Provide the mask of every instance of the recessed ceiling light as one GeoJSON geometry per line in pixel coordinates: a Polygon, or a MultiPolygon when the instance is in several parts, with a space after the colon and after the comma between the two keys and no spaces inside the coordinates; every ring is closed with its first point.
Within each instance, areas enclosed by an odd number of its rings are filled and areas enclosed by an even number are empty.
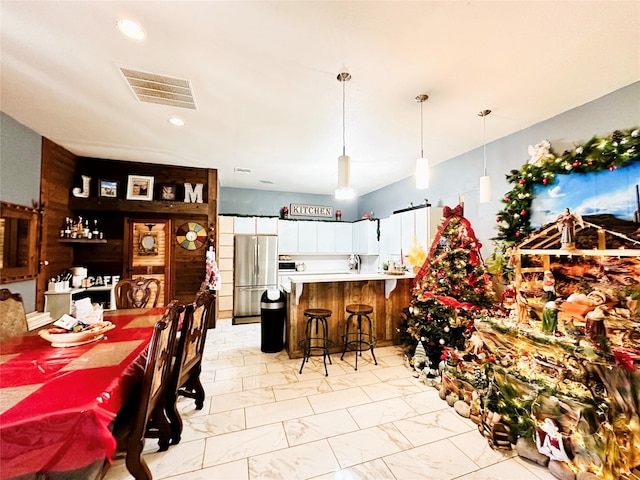
{"type": "Polygon", "coordinates": [[[271,185],[275,183],[273,181],[265,180],[259,180],[260,183],[267,184],[271,185]]]}
{"type": "Polygon", "coordinates": [[[251,173],[251,169],[250,168],[236,167],[235,166],[234,171],[235,173],[239,173],[246,174],[251,173]]]}
{"type": "Polygon", "coordinates": [[[132,39],[137,40],[144,40],[146,35],[144,31],[140,25],[134,21],[129,19],[122,19],[117,22],[118,28],[123,34],[132,39]]]}
{"type": "Polygon", "coordinates": [[[172,125],[177,126],[184,126],[185,124],[184,120],[178,117],[172,117],[168,120],[172,125]]]}

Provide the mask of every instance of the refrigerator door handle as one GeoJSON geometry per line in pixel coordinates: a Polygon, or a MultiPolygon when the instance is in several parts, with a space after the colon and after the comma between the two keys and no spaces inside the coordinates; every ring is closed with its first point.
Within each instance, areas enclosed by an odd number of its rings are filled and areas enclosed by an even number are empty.
{"type": "Polygon", "coordinates": [[[254,266],[254,283],[257,283],[258,277],[259,279],[260,269],[260,260],[259,256],[260,252],[260,248],[259,243],[257,237],[256,239],[255,245],[254,266]]]}

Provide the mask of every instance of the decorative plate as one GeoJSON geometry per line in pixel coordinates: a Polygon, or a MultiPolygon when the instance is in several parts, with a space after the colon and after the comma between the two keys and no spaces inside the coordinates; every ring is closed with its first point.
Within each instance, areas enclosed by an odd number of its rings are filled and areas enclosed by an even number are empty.
{"type": "Polygon", "coordinates": [[[183,248],[189,250],[195,250],[204,245],[207,241],[207,233],[205,227],[198,223],[194,222],[186,222],[177,229],[176,238],[178,244],[183,248]]]}
{"type": "Polygon", "coordinates": [[[53,347],[68,347],[80,345],[96,341],[102,338],[106,332],[116,327],[113,323],[104,321],[94,324],[89,328],[83,331],[70,333],[56,333],[56,331],[60,331],[62,329],[54,328],[48,328],[40,330],[38,333],[42,338],[50,342],[53,347]]]}

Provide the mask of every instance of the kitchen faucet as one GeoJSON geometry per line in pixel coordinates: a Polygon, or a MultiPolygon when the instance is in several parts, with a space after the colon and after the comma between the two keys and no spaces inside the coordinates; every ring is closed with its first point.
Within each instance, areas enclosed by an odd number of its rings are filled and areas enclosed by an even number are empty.
{"type": "Polygon", "coordinates": [[[358,254],[351,254],[349,258],[349,269],[352,270],[356,270],[358,274],[361,272],[361,260],[358,254]]]}

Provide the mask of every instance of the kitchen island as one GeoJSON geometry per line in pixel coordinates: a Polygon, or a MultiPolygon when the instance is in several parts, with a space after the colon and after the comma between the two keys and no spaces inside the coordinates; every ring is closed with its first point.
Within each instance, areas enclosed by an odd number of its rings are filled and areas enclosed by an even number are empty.
{"type": "Polygon", "coordinates": [[[374,309],[371,315],[378,346],[386,346],[399,343],[397,327],[402,315],[402,309],[408,307],[412,291],[414,274],[392,275],[376,273],[344,273],[336,274],[290,276],[290,289],[284,289],[287,297],[286,336],[285,347],[290,358],[302,358],[303,352],[300,343],[304,338],[306,319],[303,312],[309,308],[322,308],[331,310],[333,314],[328,318],[329,338],[332,342],[331,353],[341,352],[343,344],[342,340],[347,316],[345,308],[349,304],[358,303],[370,305],[374,309]]]}

